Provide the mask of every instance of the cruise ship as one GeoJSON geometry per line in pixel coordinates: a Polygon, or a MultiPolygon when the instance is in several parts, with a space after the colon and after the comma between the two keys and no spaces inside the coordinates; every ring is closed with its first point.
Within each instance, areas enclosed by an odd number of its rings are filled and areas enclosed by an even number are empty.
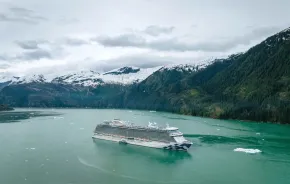
{"type": "Polygon", "coordinates": [[[151,123],[147,126],[139,126],[132,124],[124,122],[118,119],[115,119],[111,121],[105,121],[102,123],[97,125],[94,131],[92,138],[106,140],[120,143],[121,144],[129,144],[154,148],[173,150],[187,151],[193,143],[184,138],[182,133],[175,127],[169,127],[168,125],[165,127],[158,127],[155,123],[151,123]]]}

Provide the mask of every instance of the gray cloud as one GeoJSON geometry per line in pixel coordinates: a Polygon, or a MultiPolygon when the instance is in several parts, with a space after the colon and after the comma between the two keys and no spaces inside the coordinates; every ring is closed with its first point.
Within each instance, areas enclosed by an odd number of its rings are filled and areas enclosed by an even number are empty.
{"type": "Polygon", "coordinates": [[[9,55],[5,54],[0,55],[0,60],[5,61],[14,62],[29,61],[45,59],[52,59],[59,58],[63,56],[63,49],[60,47],[53,47],[49,49],[45,49],[37,47],[32,49],[32,46],[30,50],[30,48],[25,51],[24,52],[13,55],[9,55]]]}
{"type": "MultiPolygon", "coordinates": [[[[11,67],[11,65],[7,63],[0,63],[0,69],[6,69],[10,67],[11,67]]],[[[1,56],[0,55],[0,57],[1,57],[1,56]]]]}
{"type": "Polygon", "coordinates": [[[56,47],[68,46],[72,46],[72,47],[85,45],[90,44],[89,42],[83,39],[67,37],[66,37],[50,42],[51,41],[41,39],[37,40],[33,40],[15,41],[15,43],[21,48],[27,50],[38,50],[39,52],[44,45],[46,49],[47,48],[53,49],[56,47]]]}
{"type": "Polygon", "coordinates": [[[258,37],[259,38],[271,35],[280,31],[281,31],[282,28],[281,27],[273,26],[266,26],[262,27],[257,27],[253,29],[250,33],[243,37],[249,40],[254,39],[258,37]]]}
{"type": "Polygon", "coordinates": [[[99,43],[104,46],[109,47],[146,47],[146,40],[141,36],[139,36],[135,34],[125,34],[114,37],[102,36],[95,38],[92,39],[92,41],[95,41],[99,43]]]}
{"type": "Polygon", "coordinates": [[[90,69],[98,71],[103,71],[107,72],[107,71],[121,67],[128,66],[133,66],[143,68],[149,68],[161,66],[164,66],[172,64],[197,64],[206,63],[213,60],[216,57],[210,58],[208,58],[205,60],[201,58],[197,57],[187,56],[183,57],[173,56],[161,56],[157,54],[154,54],[154,52],[148,52],[146,53],[129,55],[101,61],[97,62],[95,60],[88,58],[84,61],[82,61],[82,66],[86,63],[90,63],[89,66],[90,69]]]}
{"type": "Polygon", "coordinates": [[[0,13],[0,22],[16,22],[28,24],[37,24],[43,21],[47,21],[48,19],[44,17],[38,15],[32,10],[24,8],[13,6],[11,6],[8,13],[0,13]]]}
{"type": "Polygon", "coordinates": [[[11,17],[10,15],[6,15],[2,13],[0,15],[0,22],[19,22],[29,24],[37,24],[37,22],[33,20],[28,19],[19,17],[11,17]]]}
{"type": "Polygon", "coordinates": [[[161,39],[153,41],[147,41],[144,37],[133,34],[125,34],[114,37],[104,36],[93,39],[100,44],[106,47],[130,47],[145,48],[160,51],[175,51],[179,52],[192,51],[217,52],[224,52],[234,48],[240,45],[246,45],[250,44],[254,40],[256,40],[264,38],[278,31],[281,28],[275,27],[259,27],[252,30],[247,34],[230,39],[222,40],[215,40],[203,42],[189,43],[182,42],[178,40],[178,38],[165,39],[161,39]]]}
{"type": "Polygon", "coordinates": [[[26,52],[25,52],[21,54],[16,56],[15,59],[20,60],[34,60],[47,59],[51,59],[53,58],[51,53],[49,51],[41,49],[37,49],[37,50],[26,52]]]}
{"type": "Polygon", "coordinates": [[[96,62],[96,61],[90,58],[88,58],[80,62],[84,65],[88,64],[89,68],[93,70],[106,72],[110,70],[126,66],[133,66],[143,68],[148,68],[160,66],[175,63],[182,60],[180,58],[170,57],[162,57],[155,55],[153,55],[148,53],[146,54],[137,54],[133,55],[123,56],[117,58],[100,61],[96,62]]]}
{"type": "Polygon", "coordinates": [[[11,12],[15,12],[13,13],[18,14],[27,15],[32,14],[35,12],[31,10],[25,8],[17,7],[13,6],[15,7],[11,7],[9,8],[11,12]]]}
{"type": "Polygon", "coordinates": [[[117,67],[128,66],[134,66],[144,68],[157,67],[155,66],[165,65],[173,63],[177,61],[177,58],[169,57],[161,57],[148,54],[147,55],[139,54],[137,55],[133,55],[120,57],[115,59],[108,60],[108,61],[106,62],[111,64],[111,66],[106,68],[109,69],[113,69],[117,67]]]}
{"type": "Polygon", "coordinates": [[[152,25],[150,26],[148,26],[143,32],[149,35],[154,36],[158,36],[162,34],[168,34],[172,33],[172,32],[175,28],[173,26],[169,27],[164,26],[152,25]]]}
{"type": "Polygon", "coordinates": [[[39,49],[39,45],[43,44],[48,43],[48,41],[42,40],[29,40],[25,41],[16,41],[15,43],[20,47],[23,49],[30,50],[39,49]]]}
{"type": "MultiPolygon", "coordinates": [[[[51,72],[61,65],[70,69],[79,70],[87,68],[100,65],[104,59],[111,59],[127,55],[136,55],[131,57],[123,57],[118,60],[112,60],[114,67],[125,65],[155,65],[153,61],[159,62],[167,61],[187,62],[186,57],[194,57],[195,61],[213,56],[219,56],[244,51],[260,41],[265,37],[280,30],[270,26],[285,26],[290,18],[290,12],[287,8],[290,4],[290,0],[283,0],[279,3],[274,3],[269,0],[265,1],[261,0],[253,1],[248,0],[240,1],[212,1],[211,6],[207,6],[202,0],[167,1],[164,7],[164,1],[153,1],[149,4],[144,0],[128,3],[124,6],[112,6],[109,1],[89,1],[85,3],[79,0],[61,0],[61,4],[70,6],[60,6],[57,0],[46,1],[32,0],[6,0],[7,3],[0,3],[0,31],[1,35],[0,52],[0,63],[6,62],[12,65],[9,70],[18,73],[39,71],[42,66],[44,72],[51,65],[51,72]],[[36,44],[30,43],[19,45],[14,41],[35,40],[39,38],[50,41],[46,44],[36,44]],[[69,41],[65,43],[65,36],[82,39],[90,44],[72,48],[72,46],[82,45],[82,42],[69,41]],[[88,62],[88,66],[84,67],[82,61],[88,57],[92,58],[92,62],[88,62]],[[229,16],[230,7],[238,7],[233,15],[229,16]],[[93,44],[87,38],[93,34],[96,38],[93,44]],[[170,29],[159,29],[151,25],[166,26],[170,29]],[[38,59],[42,57],[50,57],[53,59],[38,59]],[[44,50],[41,57],[39,56],[41,53],[39,49],[44,50]],[[132,35],[122,33],[134,33],[132,35]],[[158,55],[163,61],[159,61],[158,55]],[[125,20],[120,23],[120,19],[125,20]],[[194,23],[198,27],[192,26],[194,23]],[[169,26],[174,26],[173,30],[169,26]],[[165,56],[173,58],[163,58],[165,56]],[[31,60],[27,58],[37,58],[31,60]],[[129,63],[125,60],[133,61],[129,63]],[[96,37],[103,35],[105,37],[96,37]],[[38,51],[33,53],[30,51],[38,51]],[[135,56],[139,54],[143,56],[135,56]]],[[[65,72],[64,68],[59,72],[65,72]]]]}
{"type": "Polygon", "coordinates": [[[58,20],[57,23],[61,25],[70,25],[75,24],[81,21],[77,20],[79,19],[73,18],[72,19],[66,18],[62,18],[58,20]]]}
{"type": "Polygon", "coordinates": [[[167,39],[152,41],[148,41],[144,38],[143,37],[132,34],[125,34],[120,36],[112,37],[107,37],[103,36],[95,39],[93,40],[96,41],[100,44],[106,47],[130,47],[145,48],[160,51],[196,51],[200,50],[209,51],[213,51],[216,49],[215,48],[219,50],[224,48],[220,48],[220,46],[224,47],[223,45],[219,45],[212,43],[207,43],[191,44],[179,42],[178,39],[167,39]]]}
{"type": "Polygon", "coordinates": [[[72,46],[80,46],[85,45],[90,43],[85,40],[80,39],[76,38],[65,38],[63,41],[65,45],[72,46]]]}
{"type": "Polygon", "coordinates": [[[5,54],[1,55],[0,56],[0,61],[4,61],[8,60],[9,57],[5,54]]]}

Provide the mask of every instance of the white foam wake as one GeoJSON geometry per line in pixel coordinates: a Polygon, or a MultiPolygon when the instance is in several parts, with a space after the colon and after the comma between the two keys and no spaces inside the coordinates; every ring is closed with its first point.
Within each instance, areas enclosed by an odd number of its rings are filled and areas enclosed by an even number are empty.
{"type": "Polygon", "coordinates": [[[237,148],[233,150],[236,152],[243,152],[253,154],[257,153],[261,153],[262,151],[258,149],[251,149],[241,148],[237,148]]]}
{"type": "Polygon", "coordinates": [[[113,172],[102,168],[95,165],[89,163],[83,159],[79,157],[78,158],[79,162],[86,166],[94,168],[104,173],[110,174],[116,176],[117,176],[128,179],[135,180],[143,182],[157,183],[166,184],[179,183],[177,184],[184,183],[192,183],[189,181],[159,181],[149,180],[145,180],[129,176],[116,173],[115,173],[114,169],[113,172]]]}

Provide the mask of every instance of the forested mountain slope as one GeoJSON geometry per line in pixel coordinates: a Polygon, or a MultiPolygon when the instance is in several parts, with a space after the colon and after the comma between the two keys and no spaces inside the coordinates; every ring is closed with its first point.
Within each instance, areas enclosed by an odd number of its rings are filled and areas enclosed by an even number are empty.
{"type": "Polygon", "coordinates": [[[215,118],[236,119],[290,123],[290,29],[286,29],[268,38],[264,41],[243,53],[232,55],[224,59],[216,59],[206,66],[178,65],[163,67],[159,67],[152,69],[141,69],[129,67],[122,68],[107,74],[102,74],[101,80],[94,80],[88,76],[93,76],[98,79],[99,74],[95,72],[88,73],[83,73],[75,75],[62,76],[51,82],[40,80],[35,80],[25,83],[10,83],[4,82],[0,84],[0,103],[24,107],[85,107],[108,108],[128,108],[166,111],[192,115],[211,117],[215,118]],[[115,82],[106,82],[108,74],[115,82]],[[81,75],[83,80],[78,80],[78,75],[81,75]],[[95,85],[86,85],[93,83],[95,85]]]}
{"type": "Polygon", "coordinates": [[[272,121],[286,123],[290,123],[290,29],[285,30],[267,39],[243,54],[233,55],[226,59],[215,60],[215,62],[205,68],[179,78],[178,76],[173,76],[167,73],[162,75],[155,73],[126,93],[125,106],[134,108],[138,107],[145,108],[152,108],[158,110],[165,110],[193,115],[206,116],[217,118],[228,118],[247,119],[261,121],[272,121]],[[169,83],[163,82],[164,77],[166,81],[172,81],[169,83]],[[167,77],[176,80],[166,80],[167,77]]]}

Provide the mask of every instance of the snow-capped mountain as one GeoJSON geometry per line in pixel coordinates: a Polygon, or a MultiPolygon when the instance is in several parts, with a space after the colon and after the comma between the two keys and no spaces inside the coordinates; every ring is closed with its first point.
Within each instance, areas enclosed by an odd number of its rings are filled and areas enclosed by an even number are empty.
{"type": "Polygon", "coordinates": [[[62,75],[56,75],[52,74],[48,76],[45,76],[41,74],[36,74],[23,76],[17,77],[19,76],[12,76],[0,75],[0,84],[13,85],[29,83],[54,83],[69,84],[87,86],[95,86],[105,84],[123,84],[125,85],[143,81],[145,79],[153,73],[161,68],[161,66],[157,67],[149,68],[125,67],[116,69],[103,73],[96,72],[91,70],[86,71],[74,72],[69,73],[62,75]]]}
{"type": "Polygon", "coordinates": [[[133,73],[138,73],[140,70],[140,68],[132,66],[128,67],[124,67],[112,70],[108,72],[104,73],[104,75],[110,75],[108,74],[115,75],[119,75],[133,73]]]}
{"type": "Polygon", "coordinates": [[[160,71],[170,71],[175,70],[181,72],[194,72],[203,67],[201,66],[203,65],[198,65],[182,64],[171,64],[173,65],[168,65],[161,68],[160,71]]]}
{"type": "Polygon", "coordinates": [[[155,72],[161,68],[161,66],[157,66],[159,67],[147,68],[143,68],[129,67],[125,67],[107,72],[102,75],[102,78],[105,83],[113,83],[130,84],[143,81],[144,80],[155,72]]]}
{"type": "Polygon", "coordinates": [[[60,75],[56,74],[45,75],[39,74],[34,74],[23,76],[12,76],[0,74],[0,86],[14,85],[30,83],[52,83],[67,84],[85,86],[92,86],[94,87],[99,85],[110,84],[119,84],[126,85],[140,82],[144,80],[155,72],[158,71],[171,71],[175,70],[179,72],[184,72],[189,73],[194,72],[200,69],[205,67],[205,65],[176,64],[171,65],[154,67],[152,68],[140,68],[131,66],[123,67],[102,73],[90,70],[77,72],[69,72],[65,74],[60,75]]]}
{"type": "Polygon", "coordinates": [[[288,29],[283,30],[280,32],[268,38],[261,43],[264,43],[268,48],[269,50],[272,47],[274,47],[282,43],[284,43],[290,40],[290,28],[286,28],[288,29]]]}
{"type": "Polygon", "coordinates": [[[90,70],[91,71],[84,71],[72,73],[70,73],[66,75],[62,75],[54,78],[51,82],[54,83],[71,84],[76,85],[91,86],[103,84],[104,82],[101,78],[101,74],[90,70]]]}
{"type": "Polygon", "coordinates": [[[48,82],[46,78],[43,75],[39,74],[41,75],[32,74],[34,75],[29,75],[20,77],[16,76],[4,76],[6,75],[0,76],[0,83],[8,83],[10,85],[16,84],[33,83],[33,82],[40,83],[48,82]]]}
{"type": "Polygon", "coordinates": [[[41,74],[34,74],[23,76],[16,76],[6,75],[0,74],[0,87],[2,86],[23,84],[30,83],[52,83],[67,84],[85,86],[94,86],[108,84],[119,84],[126,85],[140,82],[144,80],[155,72],[158,71],[162,72],[165,71],[174,71],[190,73],[206,67],[206,64],[201,65],[181,64],[173,64],[171,65],[154,67],[150,68],[141,68],[130,66],[123,67],[102,73],[90,70],[83,71],[77,72],[68,72],[62,75],[56,74],[43,75],[41,74]]]}
{"type": "Polygon", "coordinates": [[[93,86],[105,84],[131,84],[137,82],[139,82],[145,79],[160,68],[160,67],[149,68],[143,69],[144,68],[130,67],[123,67],[121,68],[112,70],[101,74],[97,72],[91,71],[83,71],[60,76],[53,79],[51,82],[56,83],[61,83],[78,85],[89,86],[93,86]]]}

